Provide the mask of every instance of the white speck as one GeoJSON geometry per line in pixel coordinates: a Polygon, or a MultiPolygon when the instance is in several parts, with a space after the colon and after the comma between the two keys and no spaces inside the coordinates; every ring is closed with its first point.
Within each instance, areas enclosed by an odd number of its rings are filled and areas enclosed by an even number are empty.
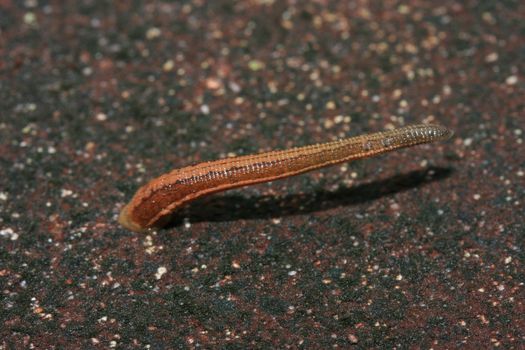
{"type": "Polygon", "coordinates": [[[201,106],[200,109],[203,114],[208,115],[210,113],[210,109],[208,105],[205,104],[201,106]]]}
{"type": "Polygon", "coordinates": [[[111,348],[115,348],[117,346],[117,342],[113,340],[111,340],[109,345],[111,348]]]}
{"type": "Polygon", "coordinates": [[[96,115],[96,119],[99,121],[106,121],[107,119],[107,115],[103,113],[99,113],[96,115]]]}
{"type": "Polygon", "coordinates": [[[146,247],[151,247],[153,244],[152,237],[149,235],[147,235],[144,240],[143,245],[146,247]]]}
{"type": "Polygon", "coordinates": [[[508,263],[512,262],[512,257],[508,256],[510,257],[506,257],[504,261],[505,264],[510,264],[508,263]]]}
{"type": "Polygon", "coordinates": [[[171,71],[174,67],[175,64],[173,60],[169,59],[171,60],[167,60],[163,65],[163,69],[166,73],[167,72],[171,71]]]}
{"type": "Polygon", "coordinates": [[[518,81],[518,77],[514,75],[507,77],[506,80],[506,84],[509,85],[515,85],[518,81]]]}
{"type": "Polygon", "coordinates": [[[440,216],[444,214],[444,211],[442,209],[438,209],[437,213],[439,214],[437,215],[441,215],[440,216]]]}
{"type": "Polygon", "coordinates": [[[490,63],[492,63],[498,60],[498,54],[495,52],[493,52],[485,56],[485,62],[490,63]]]}
{"type": "Polygon", "coordinates": [[[148,29],[146,33],[146,38],[150,40],[154,39],[160,36],[161,35],[161,31],[159,28],[155,27],[152,27],[148,29]]]}
{"type": "Polygon", "coordinates": [[[498,285],[498,288],[497,286],[498,291],[502,291],[505,290],[505,286],[503,285],[498,285]]]}
{"type": "Polygon", "coordinates": [[[522,134],[522,130],[520,129],[516,129],[515,128],[514,133],[516,136],[521,136],[522,134]]]}
{"type": "Polygon", "coordinates": [[[228,85],[231,90],[236,93],[240,92],[241,88],[240,87],[237,83],[233,82],[229,82],[229,84],[228,85]]]}
{"type": "MultiPolygon", "coordinates": [[[[37,107],[35,103],[29,102],[30,103],[25,103],[19,104],[15,106],[15,111],[18,112],[27,113],[35,111],[37,107]]],[[[30,126],[30,125],[35,128],[37,127],[31,123],[31,124],[27,125],[30,126]]],[[[23,129],[25,130],[27,127],[23,129]]]]}
{"type": "Polygon", "coordinates": [[[160,280],[165,273],[167,272],[167,268],[163,266],[162,266],[158,268],[156,273],[155,276],[157,280],[160,280]]]}
{"type": "Polygon", "coordinates": [[[297,271],[293,270],[291,271],[289,271],[288,274],[290,276],[295,276],[297,273],[297,271]]]}
{"type": "Polygon", "coordinates": [[[347,337],[349,341],[353,344],[357,344],[358,342],[358,338],[353,334],[349,334],[347,337]]]}
{"type": "Polygon", "coordinates": [[[18,234],[14,232],[14,230],[10,228],[8,228],[0,230],[0,236],[3,237],[10,239],[12,241],[13,241],[17,240],[19,236],[18,234]]]}
{"type": "Polygon", "coordinates": [[[49,146],[47,150],[49,154],[55,154],[56,152],[56,148],[52,146],[49,146]]]}
{"type": "Polygon", "coordinates": [[[479,200],[481,198],[480,194],[474,194],[473,197],[475,200],[479,200]]]}
{"type": "Polygon", "coordinates": [[[0,200],[2,201],[6,201],[8,197],[8,194],[5,192],[0,192],[0,200]]]}
{"type": "Polygon", "coordinates": [[[332,120],[328,119],[324,121],[324,125],[323,123],[325,129],[329,129],[333,127],[334,124],[332,120]]]}
{"type": "Polygon", "coordinates": [[[240,264],[236,261],[233,261],[232,263],[232,267],[236,269],[239,269],[240,268],[240,264]]]}
{"type": "Polygon", "coordinates": [[[485,292],[485,289],[484,288],[480,288],[479,287],[478,292],[483,293],[485,292]]]}
{"type": "Polygon", "coordinates": [[[61,189],[61,196],[62,198],[71,196],[73,193],[73,191],[66,189],[61,189]]]}
{"type": "Polygon", "coordinates": [[[281,219],[279,218],[276,218],[272,219],[272,222],[275,224],[279,224],[281,223],[281,219]]]}
{"type": "Polygon", "coordinates": [[[396,277],[397,282],[398,281],[401,281],[403,278],[404,277],[400,274],[399,273],[396,277]]]}
{"type": "Polygon", "coordinates": [[[25,12],[23,19],[25,24],[30,25],[36,25],[37,23],[36,19],[36,15],[32,12],[27,12],[26,14],[25,12]]]}
{"type": "Polygon", "coordinates": [[[191,227],[191,223],[188,218],[184,218],[184,228],[189,229],[191,227]]]}
{"type": "Polygon", "coordinates": [[[466,138],[463,142],[464,146],[468,146],[467,147],[471,145],[473,141],[473,139],[471,138],[466,138]]]}

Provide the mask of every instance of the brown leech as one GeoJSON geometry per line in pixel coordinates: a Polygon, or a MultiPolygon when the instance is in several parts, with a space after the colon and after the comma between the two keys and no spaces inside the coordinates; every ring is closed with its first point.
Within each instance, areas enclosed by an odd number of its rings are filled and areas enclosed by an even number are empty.
{"type": "Polygon", "coordinates": [[[236,157],[202,163],[174,170],[155,179],[140,188],[129,203],[121,210],[119,222],[125,227],[133,231],[143,231],[150,228],[163,226],[172,212],[180,208],[183,204],[205,195],[230,189],[279,179],[296,175],[327,166],[352,160],[369,157],[404,147],[448,139],[453,133],[446,128],[438,125],[414,125],[393,130],[348,138],[337,141],[279,151],[274,151],[252,155],[236,157]]]}

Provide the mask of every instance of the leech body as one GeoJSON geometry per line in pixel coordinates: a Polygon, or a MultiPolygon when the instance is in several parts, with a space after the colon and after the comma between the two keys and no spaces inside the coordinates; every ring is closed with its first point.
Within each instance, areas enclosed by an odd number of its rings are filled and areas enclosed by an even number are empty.
{"type": "Polygon", "coordinates": [[[151,181],[139,189],[131,200],[121,211],[119,221],[123,226],[133,231],[143,231],[147,229],[162,226],[171,213],[190,201],[205,195],[230,189],[288,177],[331,165],[357,159],[369,157],[401,148],[448,139],[453,133],[444,127],[436,125],[414,125],[393,130],[348,138],[337,141],[279,151],[274,151],[207,162],[174,170],[151,181]]]}

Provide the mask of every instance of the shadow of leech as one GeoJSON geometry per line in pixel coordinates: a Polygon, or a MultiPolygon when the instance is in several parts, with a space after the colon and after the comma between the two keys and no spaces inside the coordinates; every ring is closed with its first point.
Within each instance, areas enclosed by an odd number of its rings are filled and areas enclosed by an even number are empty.
{"type": "Polygon", "coordinates": [[[447,178],[454,172],[453,168],[435,167],[429,167],[424,169],[397,175],[385,179],[350,187],[342,187],[334,191],[330,191],[322,189],[306,193],[277,196],[270,195],[246,197],[238,194],[215,195],[195,200],[176,213],[169,219],[169,223],[165,228],[172,228],[180,226],[183,222],[184,218],[188,218],[191,223],[206,222],[219,222],[254,219],[266,219],[305,214],[341,207],[356,205],[376,200],[380,198],[405,191],[447,178]]]}

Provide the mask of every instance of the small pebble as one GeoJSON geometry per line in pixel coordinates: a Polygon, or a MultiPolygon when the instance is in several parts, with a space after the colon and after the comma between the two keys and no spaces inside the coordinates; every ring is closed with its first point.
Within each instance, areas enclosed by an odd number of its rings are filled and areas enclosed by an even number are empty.
{"type": "Polygon", "coordinates": [[[463,142],[464,146],[468,147],[469,146],[472,144],[473,140],[472,138],[465,138],[463,142]]]}
{"type": "Polygon", "coordinates": [[[146,33],[146,38],[149,40],[155,39],[161,35],[161,31],[160,29],[156,27],[151,27],[153,28],[149,28],[146,33]]]}
{"type": "Polygon", "coordinates": [[[348,336],[348,340],[353,344],[357,344],[358,342],[358,338],[353,334],[349,334],[348,336]]]}
{"type": "Polygon", "coordinates": [[[163,266],[162,266],[158,268],[156,273],[155,276],[157,280],[160,280],[165,273],[167,272],[167,268],[163,266]]]}
{"type": "Polygon", "coordinates": [[[19,236],[13,229],[10,228],[0,229],[0,237],[4,237],[9,239],[12,241],[18,240],[19,236]]]}
{"type": "Polygon", "coordinates": [[[106,121],[107,119],[107,115],[104,113],[97,113],[96,118],[96,120],[101,121],[106,121]]]}
{"type": "Polygon", "coordinates": [[[251,60],[248,64],[248,68],[253,71],[257,71],[262,70],[265,66],[264,62],[257,60],[251,60]]]}
{"type": "Polygon", "coordinates": [[[509,85],[515,85],[518,81],[518,77],[514,75],[512,76],[510,76],[506,78],[506,84],[509,85]]]}
{"type": "Polygon", "coordinates": [[[172,70],[173,70],[174,66],[174,61],[170,59],[171,60],[166,61],[163,65],[163,71],[168,72],[172,70]]]}
{"type": "Polygon", "coordinates": [[[485,57],[485,62],[490,63],[492,63],[498,60],[498,54],[495,52],[493,52],[489,54],[485,57]]]}

